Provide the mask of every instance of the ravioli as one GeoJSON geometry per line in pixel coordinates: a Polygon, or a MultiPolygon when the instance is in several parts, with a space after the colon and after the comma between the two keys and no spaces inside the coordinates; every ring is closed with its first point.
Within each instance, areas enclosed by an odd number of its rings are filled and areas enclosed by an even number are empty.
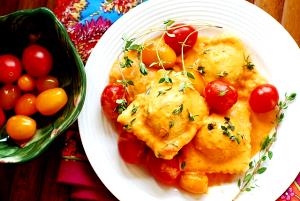
{"type": "Polygon", "coordinates": [[[182,147],[191,141],[197,132],[197,131],[202,125],[202,119],[208,115],[208,108],[203,97],[196,91],[187,77],[180,72],[179,73],[162,70],[158,70],[153,80],[146,93],[140,94],[136,98],[119,117],[117,121],[122,124],[141,140],[145,142],[153,151],[157,157],[165,159],[172,159],[182,147]],[[165,82],[161,82],[161,79],[168,77],[172,80],[172,83],[165,82]]]}
{"type": "Polygon", "coordinates": [[[250,135],[251,129],[250,116],[250,112],[248,108],[247,102],[242,101],[238,101],[227,113],[225,116],[217,114],[212,114],[206,119],[204,124],[197,134],[192,142],[183,148],[183,159],[186,163],[185,171],[200,171],[208,173],[228,173],[232,174],[244,172],[248,167],[251,155],[251,139],[250,135]],[[224,133],[227,127],[229,134],[224,133]]]}
{"type": "Polygon", "coordinates": [[[235,82],[243,72],[245,64],[245,57],[246,53],[243,45],[240,40],[235,37],[225,35],[221,35],[213,38],[200,37],[197,42],[192,51],[186,53],[185,59],[185,63],[187,67],[193,68],[197,71],[201,67],[205,73],[203,75],[206,81],[209,82],[223,77],[232,82],[235,82]]]}

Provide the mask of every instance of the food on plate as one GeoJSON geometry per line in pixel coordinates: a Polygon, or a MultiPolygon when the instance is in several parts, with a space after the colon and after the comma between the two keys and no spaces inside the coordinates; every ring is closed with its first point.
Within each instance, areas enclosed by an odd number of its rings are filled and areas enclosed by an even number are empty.
{"type": "Polygon", "coordinates": [[[209,186],[231,181],[248,169],[250,160],[259,150],[261,144],[276,125],[277,106],[279,97],[276,87],[270,84],[257,70],[241,40],[235,36],[225,33],[212,36],[203,36],[200,30],[207,28],[222,29],[218,26],[177,23],[171,20],[164,22],[164,27],[155,30],[159,32],[155,37],[141,40],[139,36],[124,39],[125,44],[122,52],[111,68],[109,78],[110,82],[103,91],[101,97],[101,103],[104,113],[116,127],[119,134],[118,147],[121,157],[128,163],[146,166],[152,176],[162,184],[177,186],[186,191],[197,194],[206,193],[209,186]]]}
{"type": "Polygon", "coordinates": [[[59,86],[59,82],[57,78],[48,74],[51,72],[53,65],[53,59],[50,51],[38,44],[31,44],[23,50],[21,59],[14,55],[8,54],[0,55],[0,129],[4,128],[9,137],[18,144],[24,144],[33,137],[39,127],[39,122],[45,123],[47,120],[42,116],[49,116],[54,115],[60,111],[67,103],[68,97],[64,89],[59,86]]]}

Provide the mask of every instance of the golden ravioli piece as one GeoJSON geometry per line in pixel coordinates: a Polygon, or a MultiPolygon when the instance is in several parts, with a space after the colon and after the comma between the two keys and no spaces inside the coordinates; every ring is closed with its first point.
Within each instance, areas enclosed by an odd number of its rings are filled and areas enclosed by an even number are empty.
{"type": "Polygon", "coordinates": [[[246,102],[238,101],[227,113],[225,116],[215,114],[211,114],[205,121],[203,127],[199,130],[192,143],[183,148],[183,160],[186,161],[186,171],[202,171],[208,173],[229,173],[231,174],[240,173],[246,170],[250,161],[251,153],[251,138],[250,134],[251,130],[250,113],[246,102]]]}
{"type": "Polygon", "coordinates": [[[190,142],[195,135],[197,131],[202,125],[202,119],[208,115],[208,109],[204,99],[193,87],[187,76],[182,74],[181,72],[177,73],[163,70],[158,70],[150,87],[146,93],[138,95],[136,98],[118,118],[118,122],[122,123],[123,125],[137,136],[137,138],[145,142],[154,152],[156,156],[165,159],[172,159],[183,146],[190,142]],[[164,81],[169,79],[168,78],[172,79],[172,83],[164,81]]]}
{"type": "Polygon", "coordinates": [[[245,60],[245,49],[243,45],[240,40],[235,37],[226,35],[222,35],[213,38],[203,37],[199,37],[198,41],[192,50],[186,53],[185,58],[185,64],[188,68],[192,68],[196,70],[200,67],[205,72],[204,77],[207,82],[215,80],[221,77],[224,77],[232,82],[236,81],[244,70],[245,60]]]}

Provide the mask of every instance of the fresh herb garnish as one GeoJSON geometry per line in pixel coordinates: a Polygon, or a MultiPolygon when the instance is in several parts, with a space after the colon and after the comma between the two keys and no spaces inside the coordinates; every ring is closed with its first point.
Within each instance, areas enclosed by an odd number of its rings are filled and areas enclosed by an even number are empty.
{"type": "Polygon", "coordinates": [[[173,88],[171,87],[170,87],[166,89],[159,90],[158,93],[157,97],[161,95],[163,95],[167,93],[167,91],[171,90],[173,88]]]}
{"type": "Polygon", "coordinates": [[[228,75],[228,72],[226,71],[222,71],[216,75],[220,76],[218,77],[224,77],[228,75]]]}
{"type": "Polygon", "coordinates": [[[147,75],[148,74],[148,70],[146,68],[145,64],[142,62],[140,62],[139,65],[140,71],[143,75],[147,75]]]}
{"type": "Polygon", "coordinates": [[[222,129],[224,135],[228,136],[231,141],[235,141],[239,144],[240,144],[240,140],[236,135],[235,137],[232,133],[235,129],[235,127],[230,120],[230,118],[228,117],[224,117],[225,121],[224,125],[221,125],[221,129],[222,129]]]}
{"type": "Polygon", "coordinates": [[[205,67],[201,66],[200,65],[197,69],[200,74],[203,75],[205,74],[205,67]]]}
{"type": "Polygon", "coordinates": [[[246,58],[244,55],[245,64],[246,62],[245,67],[249,70],[253,70],[255,66],[250,60],[250,56],[248,55],[246,58]]]}
{"type": "Polygon", "coordinates": [[[182,103],[179,107],[174,110],[173,110],[172,114],[175,115],[179,115],[183,110],[183,105],[182,103]]]}
{"type": "Polygon", "coordinates": [[[131,80],[117,80],[117,83],[121,83],[124,87],[128,87],[130,85],[134,85],[133,81],[131,80]]]}
{"type": "Polygon", "coordinates": [[[175,21],[170,19],[163,22],[163,24],[167,27],[168,27],[175,23],[175,21]]]}
{"type": "Polygon", "coordinates": [[[133,115],[137,112],[138,108],[139,107],[133,104],[132,110],[131,111],[131,115],[133,115]]]}
{"type": "Polygon", "coordinates": [[[188,111],[188,115],[189,121],[195,121],[195,117],[200,116],[198,115],[194,115],[188,111]]]}
{"type": "Polygon", "coordinates": [[[131,120],[129,124],[124,125],[123,128],[127,130],[131,130],[132,128],[132,126],[134,122],[136,119],[137,118],[135,118],[131,120]]]}
{"type": "Polygon", "coordinates": [[[123,68],[127,68],[132,67],[133,60],[132,62],[131,58],[130,60],[128,56],[124,56],[123,59],[124,61],[120,63],[120,67],[123,68]]]}
{"type": "Polygon", "coordinates": [[[178,91],[180,92],[184,92],[184,90],[188,88],[192,88],[192,84],[190,83],[189,83],[184,82],[180,83],[178,91]]]}
{"type": "MultiPolygon", "coordinates": [[[[147,75],[148,73],[148,72],[145,65],[142,61],[142,54],[141,54],[144,47],[143,45],[134,43],[136,39],[137,38],[127,39],[123,37],[124,42],[125,40],[125,45],[123,51],[125,53],[132,50],[135,51],[137,51],[138,55],[139,64],[140,71],[142,74],[143,75],[147,75]]],[[[122,68],[128,67],[127,68],[132,66],[133,61],[128,58],[128,56],[124,56],[124,62],[123,62],[120,64],[122,68]]]]}
{"type": "Polygon", "coordinates": [[[195,79],[194,75],[190,72],[187,71],[183,71],[182,74],[187,76],[188,77],[192,79],[195,79]]]}
{"type": "Polygon", "coordinates": [[[276,116],[277,119],[277,123],[275,127],[275,130],[272,135],[266,137],[263,141],[261,145],[261,149],[259,153],[259,159],[257,160],[252,160],[249,164],[249,168],[245,173],[243,177],[238,180],[238,186],[240,190],[238,194],[235,196],[233,200],[237,200],[237,199],[241,194],[242,193],[246,191],[247,192],[251,191],[252,189],[256,187],[255,183],[255,176],[258,174],[263,174],[267,169],[268,168],[264,166],[264,162],[268,159],[271,160],[273,156],[273,152],[270,149],[273,144],[276,140],[276,139],[278,128],[284,117],[284,113],[290,103],[295,100],[296,96],[296,93],[292,93],[289,95],[285,94],[285,100],[278,103],[278,107],[279,109],[276,116]]]}
{"type": "Polygon", "coordinates": [[[120,114],[125,110],[126,110],[126,109],[128,105],[127,106],[127,101],[124,99],[117,99],[116,102],[118,105],[115,110],[120,114]]]}
{"type": "Polygon", "coordinates": [[[165,73],[163,78],[160,78],[159,83],[165,83],[163,82],[168,83],[172,83],[172,79],[166,74],[168,73],[165,73]]]}

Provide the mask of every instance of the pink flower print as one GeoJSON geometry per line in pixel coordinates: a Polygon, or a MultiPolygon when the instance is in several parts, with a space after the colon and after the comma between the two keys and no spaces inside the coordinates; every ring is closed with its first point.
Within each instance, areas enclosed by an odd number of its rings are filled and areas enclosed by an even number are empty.
{"type": "Polygon", "coordinates": [[[285,193],[280,197],[282,201],[283,200],[290,201],[292,198],[293,196],[294,198],[295,194],[292,188],[290,186],[285,193]]]}

